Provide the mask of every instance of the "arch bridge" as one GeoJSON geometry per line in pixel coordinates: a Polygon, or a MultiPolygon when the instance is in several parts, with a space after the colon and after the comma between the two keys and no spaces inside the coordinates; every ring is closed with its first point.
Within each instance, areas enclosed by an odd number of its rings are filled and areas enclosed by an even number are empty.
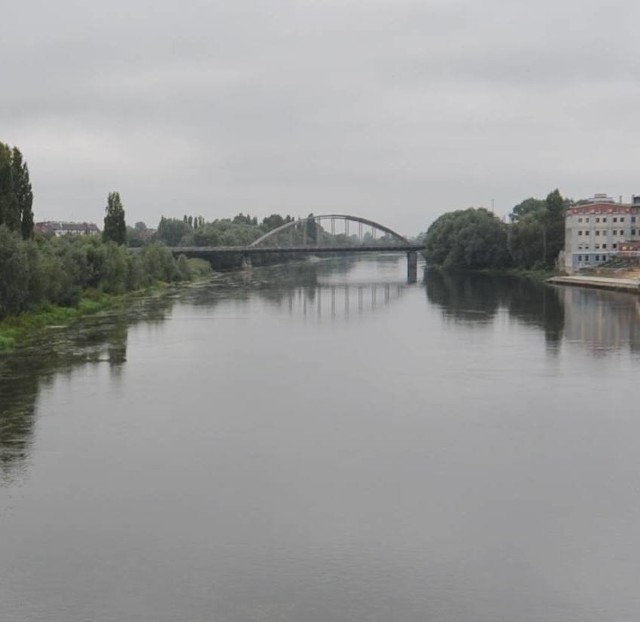
{"type": "Polygon", "coordinates": [[[406,252],[408,262],[407,277],[409,282],[415,282],[417,278],[417,253],[422,247],[389,228],[374,221],[357,216],[342,214],[328,214],[326,215],[313,215],[286,223],[264,234],[247,246],[189,247],[174,247],[170,249],[175,256],[183,254],[189,257],[196,257],[210,260],[223,255],[236,254],[240,256],[243,266],[251,266],[252,256],[278,253],[311,255],[374,252],[406,252]]]}

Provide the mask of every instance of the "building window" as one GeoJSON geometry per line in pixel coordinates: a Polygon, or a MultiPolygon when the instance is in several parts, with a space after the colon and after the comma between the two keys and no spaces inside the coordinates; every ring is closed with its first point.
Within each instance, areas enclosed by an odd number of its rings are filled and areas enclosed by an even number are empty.
{"type": "Polygon", "coordinates": [[[617,222],[617,218],[615,216],[613,219],[614,224],[615,223],[617,222]]]}
{"type": "Polygon", "coordinates": [[[613,243],[612,245],[613,249],[616,249],[618,245],[616,244],[618,243],[613,243]]]}
{"type": "Polygon", "coordinates": [[[624,217],[621,217],[620,220],[621,223],[624,223],[624,217]]]}
{"type": "Polygon", "coordinates": [[[600,222],[600,218],[596,218],[595,220],[597,224],[598,223],[600,222]]]}
{"type": "Polygon", "coordinates": [[[603,243],[602,246],[603,249],[606,249],[607,245],[606,243],[603,243]]]}
{"type": "Polygon", "coordinates": [[[636,216],[632,216],[631,218],[631,222],[634,223],[636,222],[636,216]]]}
{"type": "Polygon", "coordinates": [[[585,220],[586,223],[590,222],[589,221],[589,217],[586,217],[585,220]]]}
{"type": "Polygon", "coordinates": [[[595,235],[598,236],[600,235],[600,231],[598,230],[596,230],[595,235]]]}
{"type": "Polygon", "coordinates": [[[578,218],[578,223],[582,223],[583,219],[582,218],[578,218]]]}
{"type": "Polygon", "coordinates": [[[605,217],[603,217],[602,220],[603,223],[607,222],[607,218],[605,217]]]}
{"type": "Polygon", "coordinates": [[[631,235],[636,235],[636,229],[631,229],[631,235]]]}
{"type": "Polygon", "coordinates": [[[582,236],[583,235],[583,231],[581,230],[578,231],[578,236],[582,236]]]}
{"type": "Polygon", "coordinates": [[[582,259],[582,255],[578,255],[578,261],[581,262],[582,262],[583,258],[582,259]]]}
{"type": "Polygon", "coordinates": [[[600,261],[600,257],[599,255],[595,255],[595,261],[599,262],[600,261]]]}

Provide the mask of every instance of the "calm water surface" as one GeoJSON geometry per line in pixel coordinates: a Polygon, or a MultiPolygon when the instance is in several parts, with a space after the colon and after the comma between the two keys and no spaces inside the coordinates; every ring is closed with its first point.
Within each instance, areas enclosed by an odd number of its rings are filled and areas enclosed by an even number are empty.
{"type": "Polygon", "coordinates": [[[405,285],[403,256],[300,264],[222,276],[168,299],[139,301],[120,313],[89,319],[73,331],[53,330],[21,351],[0,357],[0,619],[4,622],[251,622],[255,621],[354,622],[638,621],[640,613],[640,417],[636,395],[640,370],[640,297],[578,289],[554,289],[507,279],[428,276],[425,284],[405,285]]]}

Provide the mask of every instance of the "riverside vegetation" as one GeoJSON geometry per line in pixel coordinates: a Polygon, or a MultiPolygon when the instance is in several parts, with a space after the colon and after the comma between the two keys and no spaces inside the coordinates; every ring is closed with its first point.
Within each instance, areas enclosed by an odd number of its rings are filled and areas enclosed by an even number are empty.
{"type": "Polygon", "coordinates": [[[506,223],[485,208],[472,208],[445,213],[434,222],[423,236],[425,257],[429,266],[450,270],[509,270],[547,273],[555,269],[558,256],[564,245],[564,233],[565,211],[572,202],[563,198],[558,190],[554,190],[543,200],[530,198],[515,206],[509,216],[510,223],[506,223]]]}
{"type": "Polygon", "coordinates": [[[0,350],[14,345],[16,336],[32,327],[65,321],[79,314],[96,311],[113,301],[113,297],[161,283],[185,281],[211,270],[207,263],[187,259],[183,255],[175,260],[170,251],[159,243],[151,243],[133,254],[124,246],[126,231],[124,209],[118,193],[112,192],[108,196],[103,236],[34,237],[33,196],[28,168],[19,149],[0,142],[0,350]]]}
{"type": "Polygon", "coordinates": [[[98,236],[71,236],[49,239],[23,240],[3,224],[0,228],[0,321],[0,348],[10,347],[18,334],[29,328],[65,321],[79,314],[93,312],[113,303],[114,296],[150,287],[155,284],[186,281],[211,271],[207,263],[187,259],[183,255],[175,260],[168,249],[158,243],[152,243],[135,253],[113,242],[105,242],[98,236]]]}

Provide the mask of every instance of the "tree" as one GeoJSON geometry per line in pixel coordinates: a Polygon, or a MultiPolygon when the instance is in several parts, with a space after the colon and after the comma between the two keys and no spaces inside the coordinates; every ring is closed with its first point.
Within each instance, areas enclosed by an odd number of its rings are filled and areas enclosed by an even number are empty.
{"type": "Polygon", "coordinates": [[[552,267],[554,266],[560,252],[564,247],[565,219],[566,202],[561,195],[558,189],[548,194],[545,201],[544,230],[545,234],[544,241],[544,262],[547,267],[552,267]]]}
{"type": "Polygon", "coordinates": [[[545,212],[530,212],[521,217],[509,227],[509,231],[508,248],[514,263],[518,267],[529,269],[541,267],[545,266],[544,258],[545,254],[544,243],[546,234],[544,221],[542,216],[545,212]]]}
{"type": "Polygon", "coordinates": [[[492,213],[483,208],[471,208],[447,213],[439,217],[429,228],[425,237],[425,256],[429,264],[440,266],[446,269],[478,269],[506,267],[510,261],[507,249],[507,232],[506,225],[492,213]]]}
{"type": "Polygon", "coordinates": [[[318,241],[318,226],[314,217],[313,213],[310,213],[306,220],[305,225],[305,232],[306,238],[308,243],[312,242],[314,243],[318,241]]]}
{"type": "Polygon", "coordinates": [[[5,226],[0,225],[0,319],[4,319],[8,314],[16,314],[24,310],[28,301],[29,283],[29,275],[28,264],[25,246],[16,233],[11,231],[5,226]]]}
{"type": "Polygon", "coordinates": [[[23,159],[21,152],[17,147],[11,148],[7,145],[0,142],[0,225],[4,224],[12,231],[21,233],[24,240],[32,237],[34,225],[32,209],[33,197],[27,164],[23,159]]]}
{"type": "Polygon", "coordinates": [[[126,232],[125,213],[121,201],[120,196],[118,192],[111,192],[108,196],[108,201],[106,209],[106,215],[104,219],[103,241],[112,241],[120,245],[126,243],[126,232]]]}
{"type": "Polygon", "coordinates": [[[157,238],[170,246],[178,246],[183,237],[190,233],[190,228],[187,223],[183,220],[172,218],[161,217],[161,219],[157,229],[157,238]]]}
{"type": "Polygon", "coordinates": [[[277,214],[271,214],[270,216],[263,218],[262,225],[265,231],[270,231],[285,224],[285,219],[281,215],[277,214]]]}
{"type": "Polygon", "coordinates": [[[531,197],[531,198],[526,199],[514,207],[509,215],[510,221],[518,223],[519,219],[529,214],[542,212],[545,208],[546,204],[544,200],[536,199],[531,197]]]}
{"type": "Polygon", "coordinates": [[[530,198],[523,201],[513,209],[510,218],[512,223],[509,229],[509,251],[516,266],[527,268],[553,268],[560,252],[564,247],[565,213],[570,201],[563,198],[557,189],[547,195],[545,200],[530,198]]]}
{"type": "Polygon", "coordinates": [[[15,192],[13,175],[12,156],[12,152],[8,145],[0,142],[0,225],[4,224],[12,231],[17,231],[20,227],[20,216],[18,200],[15,192]]]}
{"type": "Polygon", "coordinates": [[[28,239],[33,236],[34,224],[34,219],[32,210],[33,198],[32,187],[30,181],[28,168],[19,149],[14,146],[12,156],[12,164],[13,186],[16,197],[20,220],[20,229],[23,239],[28,239]]]}

